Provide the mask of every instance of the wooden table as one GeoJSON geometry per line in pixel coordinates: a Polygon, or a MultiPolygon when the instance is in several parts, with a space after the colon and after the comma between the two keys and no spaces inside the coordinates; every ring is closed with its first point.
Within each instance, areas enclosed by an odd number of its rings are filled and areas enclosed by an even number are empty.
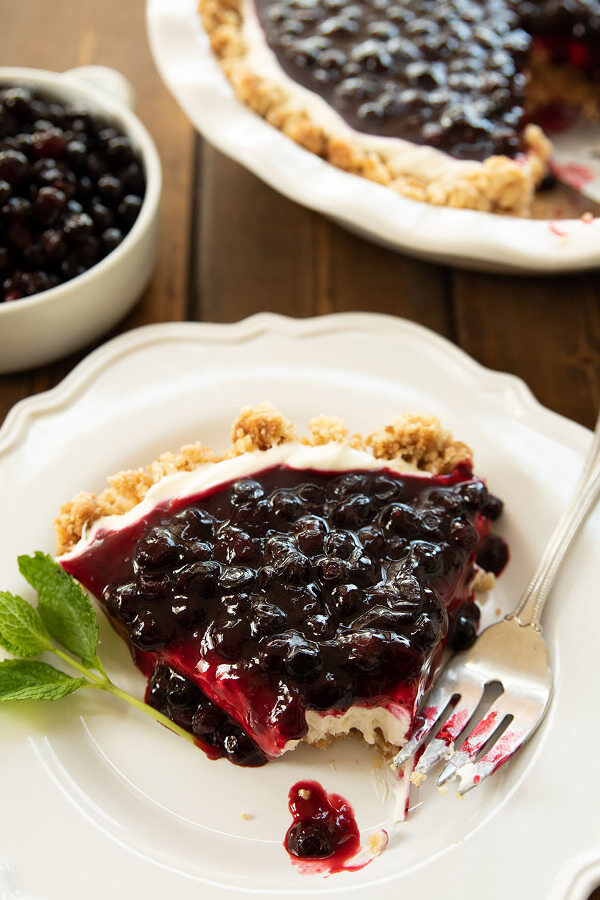
{"type": "MultiPolygon", "coordinates": [[[[532,277],[491,276],[418,261],[371,245],[279,195],[199,139],[162,83],[151,58],[146,38],[143,0],[67,0],[49,5],[43,0],[0,0],[0,60],[3,65],[23,65],[57,70],[94,63],[115,66],[131,80],[137,92],[137,110],[157,142],[165,173],[160,238],[154,278],[136,308],[114,333],[147,323],[176,320],[233,321],[265,309],[299,317],[339,311],[371,310],[393,314],[420,322],[454,341],[484,365],[521,376],[543,404],[588,426],[593,426],[600,403],[600,277],[598,272],[566,276],[532,277]]],[[[87,351],[33,372],[0,377],[0,423],[15,401],[56,385],[87,351]]]]}

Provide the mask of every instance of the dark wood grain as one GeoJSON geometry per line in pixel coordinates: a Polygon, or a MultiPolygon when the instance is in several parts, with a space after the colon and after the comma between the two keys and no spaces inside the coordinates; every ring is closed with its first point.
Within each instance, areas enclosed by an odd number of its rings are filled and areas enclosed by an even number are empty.
{"type": "MultiPolygon", "coordinates": [[[[77,66],[95,64],[113,66],[127,76],[135,87],[137,111],[156,141],[163,166],[164,187],[160,215],[160,236],[153,279],[133,311],[117,331],[145,323],[186,318],[189,264],[189,221],[191,213],[193,129],[161,81],[152,61],[146,37],[144,0],[101,0],[74,0],[50,5],[44,0],[0,0],[0,61],[2,65],[35,67],[60,71],[77,66]]],[[[13,403],[23,397],[55,385],[84,354],[85,350],[65,360],[24,375],[0,376],[0,423],[13,403]]]]}
{"type": "Polygon", "coordinates": [[[511,372],[522,377],[543,404],[590,427],[594,425],[600,404],[600,279],[597,273],[563,276],[529,278],[487,275],[455,271],[453,277],[457,342],[484,365],[511,372]]]}
{"type": "Polygon", "coordinates": [[[337,311],[369,310],[400,315],[419,321],[443,334],[450,335],[452,318],[446,270],[396,254],[354,236],[323,217],[300,206],[273,191],[236,163],[204,144],[199,150],[202,187],[198,201],[199,231],[199,253],[196,263],[194,310],[196,318],[219,321],[233,321],[258,311],[267,310],[295,316],[315,315],[337,311]]]}

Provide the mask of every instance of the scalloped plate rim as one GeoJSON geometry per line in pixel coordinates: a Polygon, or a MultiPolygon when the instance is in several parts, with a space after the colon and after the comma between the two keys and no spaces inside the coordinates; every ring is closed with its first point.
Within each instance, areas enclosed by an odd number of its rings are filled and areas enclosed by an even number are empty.
{"type": "Polygon", "coordinates": [[[313,335],[342,330],[387,333],[392,329],[436,346],[439,351],[452,358],[466,369],[471,369],[481,379],[485,379],[487,388],[499,392],[509,389],[523,410],[545,418],[548,424],[553,423],[553,430],[572,430],[573,440],[580,441],[591,431],[576,422],[544,406],[535,396],[524,380],[518,376],[486,367],[445,337],[415,322],[381,313],[336,313],[299,319],[265,311],[232,323],[182,322],[155,323],[138,327],[115,337],[90,352],[54,387],[18,401],[9,411],[0,429],[0,458],[15,444],[30,418],[49,413],[72,400],[102,371],[119,358],[149,344],[180,340],[189,340],[197,334],[199,339],[217,339],[225,343],[253,340],[262,333],[285,333],[294,337],[309,338],[313,335]]]}

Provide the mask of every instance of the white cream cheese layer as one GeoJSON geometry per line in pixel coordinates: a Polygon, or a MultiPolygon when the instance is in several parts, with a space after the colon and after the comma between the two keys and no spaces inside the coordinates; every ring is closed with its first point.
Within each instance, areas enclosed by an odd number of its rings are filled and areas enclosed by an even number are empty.
{"type": "Polygon", "coordinates": [[[384,738],[391,744],[401,746],[405,743],[407,732],[411,722],[410,716],[404,708],[398,705],[393,713],[389,708],[377,707],[368,708],[356,705],[351,707],[341,715],[322,714],[314,710],[307,710],[306,719],[309,731],[304,739],[310,743],[315,743],[324,738],[331,736],[344,735],[355,729],[361,733],[368,744],[375,744],[377,737],[376,732],[380,731],[384,738]]]}
{"type": "MultiPolygon", "coordinates": [[[[355,730],[361,734],[367,743],[374,745],[377,741],[378,730],[385,740],[395,746],[401,747],[405,743],[411,720],[409,713],[400,705],[395,706],[394,711],[386,707],[368,707],[357,705],[350,707],[344,712],[337,715],[309,709],[305,712],[308,731],[302,741],[313,744],[328,738],[346,735],[355,730]]],[[[300,742],[299,740],[291,740],[286,743],[282,753],[295,749],[300,742]]]]}
{"type": "Polygon", "coordinates": [[[439,150],[425,145],[418,145],[404,139],[365,134],[354,129],[319,95],[295,81],[285,73],[267,42],[253,0],[242,0],[243,37],[247,50],[245,60],[253,73],[283,86],[289,98],[290,109],[306,112],[314,124],[323,129],[329,136],[342,138],[384,157],[395,175],[413,175],[427,182],[447,179],[451,180],[478,170],[482,164],[476,161],[458,160],[439,150]]]}
{"type": "Polygon", "coordinates": [[[178,472],[164,477],[151,487],[143,500],[126,513],[101,517],[90,526],[85,528],[81,539],[71,551],[59,558],[65,560],[76,557],[93,542],[99,531],[118,531],[147,516],[155,506],[165,501],[197,495],[236,479],[250,476],[270,467],[284,464],[294,469],[312,469],[326,471],[370,470],[391,467],[395,470],[427,477],[427,473],[402,460],[390,462],[376,458],[368,452],[354,449],[346,442],[333,442],[318,446],[309,446],[294,442],[288,442],[263,451],[255,451],[220,461],[204,463],[191,471],[178,472]]]}

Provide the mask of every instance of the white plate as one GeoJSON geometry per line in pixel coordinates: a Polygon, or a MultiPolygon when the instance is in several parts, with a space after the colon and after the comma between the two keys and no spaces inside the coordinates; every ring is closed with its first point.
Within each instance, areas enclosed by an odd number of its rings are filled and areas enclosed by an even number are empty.
{"type": "Polygon", "coordinates": [[[162,77],[195,127],[218,149],[241,164],[284,195],[335,220],[352,231],[391,248],[422,257],[473,268],[513,271],[552,272],[589,268],[600,264],[600,218],[588,223],[577,219],[557,223],[514,218],[472,211],[436,207],[407,199],[380,185],[339,170],[293,142],[238,101],[212,55],[197,14],[197,0],[147,0],[147,22],[151,48],[162,77]]]}
{"type": "MultiPolygon", "coordinates": [[[[378,791],[371,750],[350,740],[326,752],[306,748],[257,770],[237,768],[223,760],[215,762],[136,711],[120,708],[112,698],[84,693],[56,703],[3,706],[1,713],[2,816],[0,820],[0,896],[9,900],[25,895],[38,900],[100,900],[109,897],[231,898],[244,893],[282,898],[298,894],[391,898],[469,896],[470,881],[486,899],[559,900],[585,898],[600,873],[597,781],[577,755],[578,739],[595,748],[600,740],[600,721],[594,713],[600,693],[597,640],[600,627],[598,603],[600,516],[593,516],[566,562],[545,620],[556,676],[556,695],[544,727],[519,758],[461,801],[431,791],[394,835],[387,850],[362,871],[331,876],[301,876],[280,845],[288,825],[287,794],[294,781],[312,776],[353,803],[363,837],[390,819],[393,801],[378,791]]],[[[553,524],[572,490],[590,434],[585,429],[540,407],[520,380],[484,369],[446,341],[419,326],[385,316],[348,314],[299,321],[263,314],[234,325],[172,324],[150,326],[122,335],[91,354],[54,390],[22,401],[11,411],[0,433],[0,587],[25,591],[14,561],[17,554],[53,548],[52,520],[61,503],[81,489],[101,489],[106,474],[153,459],[161,450],[200,438],[219,449],[226,446],[229,426],[242,405],[269,399],[302,426],[318,411],[339,414],[356,430],[373,429],[401,411],[431,411],[476,449],[477,469],[506,501],[504,530],[512,549],[512,561],[487,609],[507,609],[524,587],[553,524]]],[[[140,694],[144,685],[123,644],[106,624],[102,628],[102,651],[114,679],[140,694]]]]}

